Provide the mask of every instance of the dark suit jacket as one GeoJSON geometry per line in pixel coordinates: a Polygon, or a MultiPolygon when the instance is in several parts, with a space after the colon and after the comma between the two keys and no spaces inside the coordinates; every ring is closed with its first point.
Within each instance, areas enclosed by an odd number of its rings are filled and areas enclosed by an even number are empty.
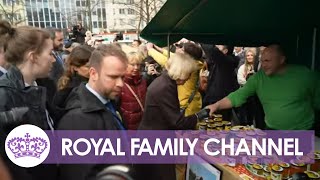
{"type": "MultiPolygon", "coordinates": [[[[106,109],[105,105],[93,94],[85,87],[85,83],[82,83],[79,87],[74,89],[70,94],[68,98],[66,108],[67,112],[60,121],[58,126],[58,130],[118,130],[120,129],[115,121],[114,121],[112,113],[106,109]]],[[[102,169],[104,165],[86,164],[71,164],[67,165],[60,165],[60,180],[86,180],[89,176],[94,176],[98,169],[102,169]]]]}

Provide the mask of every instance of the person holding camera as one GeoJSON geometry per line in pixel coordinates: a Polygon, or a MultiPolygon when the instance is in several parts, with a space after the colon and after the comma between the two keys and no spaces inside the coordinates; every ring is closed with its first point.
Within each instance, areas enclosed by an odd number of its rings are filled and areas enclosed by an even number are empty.
{"type": "Polygon", "coordinates": [[[247,79],[255,73],[254,70],[255,58],[256,54],[254,50],[253,49],[249,49],[245,51],[245,63],[242,65],[240,67],[237,74],[237,79],[240,86],[242,86],[246,83],[247,79]]]}
{"type": "Polygon", "coordinates": [[[81,23],[78,23],[77,25],[73,27],[73,33],[75,37],[76,41],[77,42],[81,44],[83,44],[85,41],[86,34],[86,30],[83,28],[81,23]]]}
{"type": "Polygon", "coordinates": [[[147,82],[147,86],[149,86],[155,79],[161,75],[162,69],[160,65],[150,56],[147,56],[144,60],[144,66],[142,71],[142,75],[143,77],[147,82]]]}

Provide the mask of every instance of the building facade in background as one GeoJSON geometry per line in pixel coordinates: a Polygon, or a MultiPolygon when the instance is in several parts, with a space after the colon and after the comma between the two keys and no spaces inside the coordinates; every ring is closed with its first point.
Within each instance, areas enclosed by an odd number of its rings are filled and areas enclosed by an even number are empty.
{"type": "MultiPolygon", "coordinates": [[[[165,2],[165,0],[22,0],[26,2],[19,4],[24,4],[25,10],[26,20],[25,22],[29,25],[42,28],[51,27],[61,28],[66,30],[71,29],[75,24],[82,23],[85,28],[92,31],[93,33],[110,32],[136,32],[142,30],[151,19],[158,11],[165,2]]],[[[10,0],[2,0],[6,2],[10,0]]]]}

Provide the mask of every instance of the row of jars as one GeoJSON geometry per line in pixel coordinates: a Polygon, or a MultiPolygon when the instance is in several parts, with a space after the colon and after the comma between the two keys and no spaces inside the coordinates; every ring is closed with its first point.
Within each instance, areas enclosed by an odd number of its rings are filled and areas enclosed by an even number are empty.
{"type": "Polygon", "coordinates": [[[214,115],[213,118],[207,119],[205,119],[201,122],[199,122],[198,127],[199,130],[230,130],[231,128],[231,122],[227,121],[223,121],[222,115],[218,114],[216,115],[214,115]]]}
{"type": "Polygon", "coordinates": [[[313,180],[320,179],[320,173],[319,175],[320,169],[320,162],[317,154],[315,154],[316,160],[315,158],[315,163],[311,164],[307,164],[299,162],[299,160],[291,161],[291,163],[268,164],[269,165],[253,164],[247,164],[247,168],[254,174],[259,176],[263,176],[267,179],[277,180],[288,179],[295,173],[304,172],[309,178],[313,180]]]}

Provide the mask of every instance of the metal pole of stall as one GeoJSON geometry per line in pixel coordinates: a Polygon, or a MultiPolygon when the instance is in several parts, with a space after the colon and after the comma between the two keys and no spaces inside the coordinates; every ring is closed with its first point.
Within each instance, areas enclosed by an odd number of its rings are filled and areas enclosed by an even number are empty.
{"type": "Polygon", "coordinates": [[[315,70],[315,62],[316,48],[316,42],[317,32],[317,28],[314,28],[313,31],[313,35],[312,50],[312,54],[311,69],[314,70],[315,70]]]}

